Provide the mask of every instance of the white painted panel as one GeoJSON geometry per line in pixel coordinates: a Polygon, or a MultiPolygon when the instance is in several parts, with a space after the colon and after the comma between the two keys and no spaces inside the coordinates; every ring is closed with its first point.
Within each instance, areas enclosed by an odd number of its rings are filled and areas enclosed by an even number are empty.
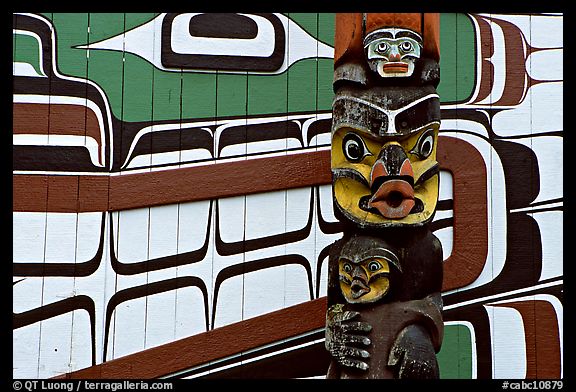
{"type": "Polygon", "coordinates": [[[243,320],[244,290],[244,281],[245,275],[240,275],[225,280],[221,285],[219,290],[215,312],[216,313],[213,328],[215,328],[243,320]]]}
{"type": "Polygon", "coordinates": [[[230,197],[217,200],[218,206],[219,207],[220,221],[215,223],[219,226],[221,239],[225,242],[236,242],[244,240],[245,210],[245,196],[239,196],[237,197],[230,197]]]}
{"type": "Polygon", "coordinates": [[[46,243],[45,258],[46,262],[62,262],[75,263],[77,231],[77,213],[47,213],[46,238],[46,243]]]}
{"type": "Polygon", "coordinates": [[[93,212],[91,213],[81,213],[77,214],[77,238],[76,263],[81,263],[91,260],[97,253],[101,241],[107,241],[108,237],[104,234],[104,238],[101,238],[102,218],[103,214],[100,212],[93,212]]]}
{"type": "Polygon", "coordinates": [[[41,327],[40,323],[35,323],[18,329],[14,329],[12,333],[12,339],[13,343],[12,350],[13,354],[12,359],[13,379],[31,379],[39,377],[38,368],[38,362],[40,338],[40,331],[41,327]]]}
{"type": "Polygon", "coordinates": [[[155,347],[175,340],[176,291],[172,290],[147,296],[146,317],[146,325],[145,348],[155,347]]]}
{"type": "Polygon", "coordinates": [[[452,254],[453,246],[453,228],[454,227],[450,226],[434,231],[434,235],[439,239],[442,245],[442,256],[444,261],[452,254]]]}
{"type": "Polygon", "coordinates": [[[173,255],[177,253],[178,243],[179,204],[169,204],[150,208],[149,253],[149,259],[153,259],[173,255]]]}
{"type": "Polygon", "coordinates": [[[42,262],[44,258],[45,247],[46,213],[40,212],[13,212],[13,233],[12,240],[13,262],[42,262]]]}
{"type": "Polygon", "coordinates": [[[21,313],[42,306],[42,301],[43,277],[18,278],[14,277],[13,281],[18,283],[13,284],[12,308],[14,313],[21,313]]]}
{"type": "Polygon", "coordinates": [[[71,348],[69,364],[69,371],[74,371],[86,368],[92,366],[92,347],[91,324],[90,316],[87,311],[80,310],[72,312],[72,322],[71,343],[70,341],[71,348]]]}
{"type": "Polygon", "coordinates": [[[286,280],[285,266],[268,268],[248,273],[244,275],[244,303],[243,320],[280,309],[284,308],[284,303],[286,280]]]}
{"type": "Polygon", "coordinates": [[[311,213],[310,208],[311,197],[313,197],[313,193],[309,187],[304,188],[291,189],[286,191],[286,232],[290,232],[300,230],[304,228],[308,222],[311,213]]]}
{"type": "Polygon", "coordinates": [[[440,170],[439,175],[439,195],[438,200],[452,200],[454,196],[453,195],[453,177],[450,171],[444,170],[440,170]]]}
{"type": "Polygon", "coordinates": [[[119,220],[113,219],[114,239],[117,246],[116,256],[120,262],[124,263],[139,262],[148,259],[149,249],[149,208],[140,208],[136,209],[124,210],[113,214],[114,215],[119,215],[119,220]]]}
{"type": "Polygon", "coordinates": [[[320,203],[320,207],[319,216],[321,216],[323,220],[327,222],[332,223],[338,222],[338,219],[334,216],[333,203],[332,185],[323,185],[318,187],[319,191],[320,203]]]}
{"type": "MultiPolygon", "coordinates": [[[[285,276],[284,299],[283,308],[309,301],[314,298],[315,298],[315,292],[312,293],[312,298],[308,282],[308,275],[304,267],[301,265],[292,264],[285,267],[285,276]]],[[[315,286],[314,281],[316,277],[315,274],[315,267],[312,270],[312,276],[313,290],[315,290],[315,286]]],[[[315,266],[315,262],[311,265],[315,266]]]]}
{"type": "Polygon", "coordinates": [[[524,327],[521,315],[517,310],[511,308],[485,305],[484,306],[489,317],[491,335],[492,359],[492,377],[495,379],[522,379],[526,377],[526,349],[524,327]]]}
{"type": "Polygon", "coordinates": [[[531,46],[538,48],[549,47],[551,48],[556,47],[563,47],[563,39],[564,35],[563,24],[563,16],[545,16],[533,15],[530,20],[531,24],[529,38],[531,46]]]}
{"type": "Polygon", "coordinates": [[[286,224],[286,199],[287,195],[286,191],[275,191],[277,192],[260,193],[246,196],[246,213],[245,232],[246,240],[261,238],[277,234],[282,234],[287,231],[286,224]]]}
{"type": "MultiPolygon", "coordinates": [[[[194,335],[206,331],[205,312],[202,292],[196,287],[186,287],[176,290],[176,303],[175,314],[174,337],[175,340],[194,335]]],[[[209,297],[207,306],[211,307],[211,297],[209,297]]]]}
{"type": "Polygon", "coordinates": [[[497,135],[505,137],[512,136],[563,130],[563,82],[553,82],[537,84],[531,87],[526,98],[522,103],[512,109],[500,111],[494,115],[492,124],[494,131],[497,135]]]}
{"type": "Polygon", "coordinates": [[[550,49],[548,50],[538,51],[531,54],[527,60],[527,70],[530,77],[537,80],[563,80],[563,49],[550,49]]]}
{"type": "Polygon", "coordinates": [[[147,298],[143,297],[123,302],[116,307],[114,313],[114,321],[111,325],[111,329],[108,343],[107,360],[121,357],[145,349],[146,312],[147,298]]]}
{"type": "Polygon", "coordinates": [[[40,336],[39,367],[39,378],[48,378],[68,372],[71,346],[72,332],[72,313],[65,314],[42,321],[40,336]]]}
{"type": "Polygon", "coordinates": [[[199,249],[203,246],[208,228],[213,229],[212,222],[207,221],[210,211],[210,201],[200,201],[198,202],[189,202],[180,204],[178,220],[178,253],[183,253],[199,249]]]}
{"type": "Polygon", "coordinates": [[[320,280],[318,294],[318,298],[322,297],[327,295],[328,275],[328,256],[326,256],[323,260],[321,266],[320,280]]]}

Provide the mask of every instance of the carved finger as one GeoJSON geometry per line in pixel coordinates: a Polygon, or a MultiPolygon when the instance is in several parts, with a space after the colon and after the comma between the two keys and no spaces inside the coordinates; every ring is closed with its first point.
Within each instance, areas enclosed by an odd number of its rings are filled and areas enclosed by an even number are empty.
{"type": "Polygon", "coordinates": [[[344,358],[349,357],[365,358],[369,358],[370,356],[369,352],[365,350],[359,348],[347,346],[343,346],[342,348],[340,357],[344,358]]]}
{"type": "Polygon", "coordinates": [[[362,344],[368,346],[371,344],[371,340],[368,337],[364,336],[350,334],[346,334],[342,336],[342,339],[344,343],[357,343],[362,344]]]}
{"type": "Polygon", "coordinates": [[[344,358],[339,361],[340,365],[348,367],[356,368],[365,371],[369,369],[369,368],[368,364],[362,361],[348,358],[344,358]]]}
{"type": "Polygon", "coordinates": [[[372,329],[371,325],[365,322],[346,322],[348,323],[343,323],[341,324],[341,328],[344,333],[349,332],[364,332],[366,333],[371,331],[372,329]]]}
{"type": "Polygon", "coordinates": [[[343,311],[345,312],[335,314],[334,317],[334,321],[339,322],[345,322],[351,320],[355,318],[359,315],[359,312],[355,311],[343,311]]]}

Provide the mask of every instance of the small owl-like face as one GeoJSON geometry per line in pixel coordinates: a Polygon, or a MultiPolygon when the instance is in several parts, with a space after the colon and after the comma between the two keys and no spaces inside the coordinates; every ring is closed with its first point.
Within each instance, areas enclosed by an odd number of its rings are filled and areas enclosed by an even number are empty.
{"type": "Polygon", "coordinates": [[[390,282],[389,278],[390,268],[387,260],[379,257],[370,257],[356,264],[345,258],[339,259],[339,281],[341,292],[348,303],[370,303],[378,301],[388,293],[390,286],[390,282]]]}
{"type": "Polygon", "coordinates": [[[408,77],[413,74],[415,66],[415,61],[420,58],[422,46],[422,41],[419,35],[409,30],[401,29],[382,29],[372,33],[365,38],[364,45],[368,63],[371,69],[382,77],[408,77]]]}

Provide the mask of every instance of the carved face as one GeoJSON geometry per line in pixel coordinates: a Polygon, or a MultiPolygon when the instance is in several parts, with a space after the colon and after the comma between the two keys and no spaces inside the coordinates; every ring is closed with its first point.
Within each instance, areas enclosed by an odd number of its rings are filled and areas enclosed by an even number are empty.
{"type": "Polygon", "coordinates": [[[389,291],[391,286],[390,278],[391,266],[399,269],[399,260],[395,253],[377,239],[358,236],[360,237],[354,237],[343,247],[339,259],[339,283],[340,289],[346,301],[353,304],[364,303],[372,303],[384,298],[389,291]]]}
{"type": "Polygon", "coordinates": [[[408,77],[413,74],[415,66],[415,62],[420,56],[422,45],[422,39],[418,34],[410,30],[394,28],[386,28],[377,30],[367,35],[364,41],[365,52],[370,68],[382,77],[408,77]]]}
{"type": "Polygon", "coordinates": [[[374,112],[377,102],[365,100],[359,96],[345,92],[341,97],[350,104],[342,110],[335,109],[331,153],[335,207],[349,220],[360,226],[369,227],[384,227],[396,225],[418,225],[429,221],[433,216],[438,197],[438,175],[439,167],[435,157],[440,123],[436,116],[428,114],[434,113],[438,98],[435,94],[425,95],[406,104],[393,108],[382,105],[377,112],[380,118],[370,115],[363,119],[353,112],[361,113],[366,109],[374,112]],[[339,113],[348,113],[342,118],[339,113]]]}

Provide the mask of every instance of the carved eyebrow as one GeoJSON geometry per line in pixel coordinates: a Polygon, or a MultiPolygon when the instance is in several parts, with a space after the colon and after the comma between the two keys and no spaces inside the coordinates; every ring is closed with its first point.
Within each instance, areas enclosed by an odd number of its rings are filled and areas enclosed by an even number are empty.
{"type": "Polygon", "coordinates": [[[400,272],[402,272],[399,259],[398,259],[397,255],[388,249],[384,248],[374,248],[376,249],[371,249],[363,253],[359,258],[362,262],[370,258],[379,257],[384,259],[390,262],[397,267],[400,272]],[[365,254],[368,253],[370,254],[365,254]]]}
{"type": "Polygon", "coordinates": [[[382,29],[375,30],[366,35],[364,39],[364,45],[366,46],[368,43],[380,38],[395,38],[408,37],[414,39],[420,43],[422,41],[422,37],[418,34],[410,30],[405,29],[393,28],[386,28],[382,29]]]}

